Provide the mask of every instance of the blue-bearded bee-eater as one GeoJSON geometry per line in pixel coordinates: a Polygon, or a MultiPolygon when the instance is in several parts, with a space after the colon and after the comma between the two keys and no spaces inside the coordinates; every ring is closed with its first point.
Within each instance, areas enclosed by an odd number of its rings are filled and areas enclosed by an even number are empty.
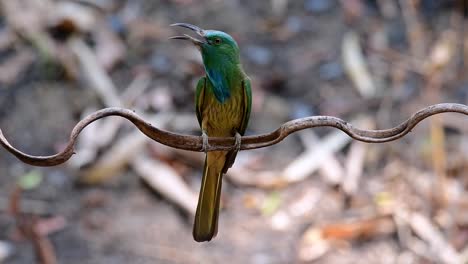
{"type": "Polygon", "coordinates": [[[171,38],[191,41],[201,52],[206,75],[199,80],[196,89],[196,96],[195,101],[197,118],[202,131],[203,141],[205,150],[208,143],[208,137],[236,137],[236,149],[229,151],[215,151],[207,152],[204,165],[203,175],[193,229],[193,237],[197,242],[210,241],[217,233],[219,211],[222,181],[222,177],[233,164],[240,147],[241,137],[246,130],[250,116],[252,99],[250,79],[245,73],[240,62],[240,55],[239,48],[235,40],[227,33],[215,30],[204,30],[194,25],[183,23],[178,23],[171,25],[192,29],[201,39],[195,38],[189,35],[177,36],[171,38]]]}

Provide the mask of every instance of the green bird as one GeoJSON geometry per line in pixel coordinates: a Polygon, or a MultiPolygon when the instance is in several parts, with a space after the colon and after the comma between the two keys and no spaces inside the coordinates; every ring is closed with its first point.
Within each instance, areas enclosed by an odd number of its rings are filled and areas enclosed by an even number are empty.
{"type": "Polygon", "coordinates": [[[229,151],[212,151],[206,153],[203,175],[193,229],[193,237],[197,242],[210,241],[217,233],[218,217],[219,213],[222,177],[233,164],[237,154],[240,149],[241,138],[247,127],[250,115],[252,98],[250,79],[245,73],[240,62],[239,48],[235,40],[227,33],[215,30],[204,30],[194,25],[183,23],[178,23],[171,25],[187,28],[196,32],[201,39],[198,39],[186,34],[179,36],[172,37],[172,39],[190,40],[201,52],[206,75],[199,80],[196,89],[196,115],[202,131],[203,141],[203,147],[206,151],[208,144],[208,137],[236,137],[236,149],[229,151]]]}

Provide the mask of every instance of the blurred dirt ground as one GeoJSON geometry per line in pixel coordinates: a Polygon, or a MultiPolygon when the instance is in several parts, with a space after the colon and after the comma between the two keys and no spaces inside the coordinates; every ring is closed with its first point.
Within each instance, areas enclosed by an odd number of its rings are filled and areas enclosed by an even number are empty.
{"type": "MultiPolygon", "coordinates": [[[[192,240],[193,211],[201,178],[203,154],[171,150],[144,138],[128,123],[113,116],[89,127],[82,134],[74,156],[64,165],[48,168],[35,168],[21,163],[4,150],[0,150],[0,262],[13,263],[71,263],[449,263],[466,263],[468,259],[468,122],[465,115],[444,114],[424,121],[401,140],[383,144],[366,144],[352,141],[343,133],[328,129],[317,129],[300,132],[269,148],[242,152],[224,182],[218,237],[209,243],[198,244],[192,240]]],[[[467,9],[465,1],[301,0],[244,1],[196,0],[135,1],[113,0],[86,1],[2,0],[0,6],[0,128],[12,144],[28,154],[49,155],[63,148],[74,125],[86,114],[103,107],[120,106],[133,109],[159,127],[187,134],[199,134],[193,105],[196,80],[204,74],[198,51],[186,43],[167,40],[171,36],[187,31],[168,26],[176,22],[188,22],[206,28],[226,31],[238,41],[244,66],[253,83],[254,108],[247,135],[269,132],[290,119],[314,115],[334,115],[351,122],[361,128],[391,128],[425,106],[443,102],[468,104],[468,38],[464,32],[467,9]]]]}

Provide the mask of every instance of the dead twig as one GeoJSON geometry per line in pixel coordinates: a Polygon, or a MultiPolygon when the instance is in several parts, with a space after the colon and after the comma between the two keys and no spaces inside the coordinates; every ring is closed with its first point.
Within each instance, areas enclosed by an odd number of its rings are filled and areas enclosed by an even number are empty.
{"type": "MultiPolygon", "coordinates": [[[[352,138],[361,141],[371,143],[381,143],[395,140],[402,137],[411,131],[419,122],[433,115],[448,112],[453,112],[468,115],[468,105],[449,103],[443,103],[430,106],[419,111],[404,122],[393,128],[381,130],[367,130],[355,128],[353,125],[337,117],[325,116],[314,116],[292,120],[282,125],[276,130],[270,133],[258,135],[242,137],[242,142],[241,149],[244,150],[261,148],[273,145],[278,143],[291,134],[304,129],[316,127],[333,127],[343,131],[352,138]]],[[[132,111],[127,109],[117,108],[107,108],[98,111],[86,117],[77,124],[72,131],[69,142],[63,151],[54,155],[48,156],[35,156],[24,153],[15,148],[9,143],[0,129],[0,144],[8,151],[25,163],[36,166],[54,166],[66,162],[74,153],[74,147],[77,137],[84,128],[91,123],[106,116],[120,116],[130,121],[143,133],[150,138],[162,144],[176,148],[193,151],[202,151],[202,137],[198,136],[182,135],[162,130],[155,127],[132,111]]],[[[234,148],[235,138],[209,138],[209,146],[207,151],[224,150],[230,150],[234,148]]]]}
{"type": "Polygon", "coordinates": [[[460,260],[460,256],[450,243],[444,237],[441,231],[431,222],[429,218],[417,212],[408,213],[406,212],[399,212],[398,215],[403,221],[407,222],[413,231],[417,235],[424,241],[428,244],[431,252],[436,258],[436,262],[447,263],[462,263],[460,260]]]}
{"type": "Polygon", "coordinates": [[[17,228],[20,234],[32,242],[38,262],[44,264],[53,264],[57,263],[57,259],[54,247],[47,236],[49,231],[54,231],[55,228],[61,229],[65,225],[62,217],[58,223],[54,218],[48,219],[56,222],[51,230],[49,227],[41,228],[41,222],[48,221],[48,220],[40,218],[34,215],[22,214],[19,212],[21,211],[20,202],[22,191],[18,186],[13,192],[10,199],[10,213],[15,219],[17,228]]]}

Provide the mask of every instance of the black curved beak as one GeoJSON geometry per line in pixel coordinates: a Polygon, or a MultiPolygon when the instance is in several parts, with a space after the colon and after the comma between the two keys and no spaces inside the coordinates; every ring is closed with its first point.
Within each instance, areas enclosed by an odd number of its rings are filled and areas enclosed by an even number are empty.
{"type": "Polygon", "coordinates": [[[176,36],[168,38],[170,39],[175,39],[190,40],[193,44],[197,46],[201,46],[202,44],[206,44],[207,42],[205,38],[205,31],[197,26],[186,23],[175,23],[170,25],[171,26],[177,26],[186,28],[196,32],[199,36],[203,37],[203,40],[200,40],[193,37],[189,35],[185,34],[181,36],[176,36]]]}

